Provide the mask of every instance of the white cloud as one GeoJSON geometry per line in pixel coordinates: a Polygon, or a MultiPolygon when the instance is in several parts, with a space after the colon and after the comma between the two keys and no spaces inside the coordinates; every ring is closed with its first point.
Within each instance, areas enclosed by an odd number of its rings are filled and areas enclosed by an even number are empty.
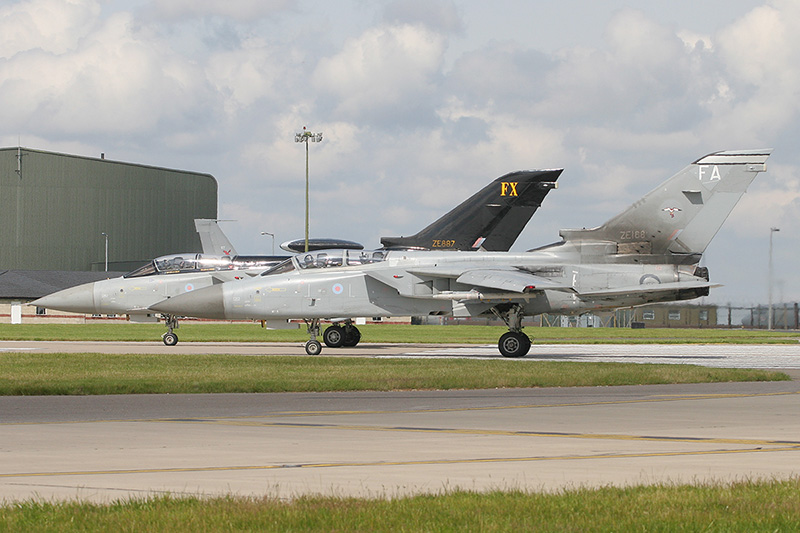
{"type": "Polygon", "coordinates": [[[463,28],[463,22],[456,6],[452,1],[438,0],[394,0],[388,4],[384,10],[384,21],[391,24],[412,24],[421,23],[434,30],[449,33],[460,32],[463,28]]]}
{"type": "Polygon", "coordinates": [[[558,65],[546,75],[547,95],[531,109],[535,115],[549,117],[554,120],[565,119],[582,125],[597,124],[607,127],[610,122],[615,122],[632,131],[662,131],[685,128],[703,117],[701,102],[708,99],[708,94],[716,89],[714,72],[702,72],[702,56],[704,49],[688,49],[674,32],[650,20],[642,12],[626,9],[617,13],[609,22],[606,33],[607,48],[603,49],[576,48],[563,50],[558,53],[558,65]]]}
{"type": "Polygon", "coordinates": [[[0,113],[7,127],[26,128],[55,135],[112,132],[119,135],[135,135],[185,123],[207,95],[203,73],[186,60],[174,54],[152,34],[141,28],[137,29],[130,14],[119,13],[102,20],[82,37],[75,48],[61,53],[38,48],[18,53],[0,65],[0,98],[15,105],[5,107],[0,113]]]}
{"type": "Polygon", "coordinates": [[[402,25],[372,28],[357,38],[348,40],[340,51],[331,57],[320,60],[313,77],[313,85],[318,92],[331,95],[336,99],[335,112],[339,116],[355,120],[377,113],[403,114],[429,98],[434,91],[434,80],[439,75],[444,49],[444,38],[420,25],[402,25]]]}
{"type": "Polygon", "coordinates": [[[267,17],[291,7],[294,3],[289,0],[229,0],[222,2],[215,0],[153,0],[146,8],[154,16],[168,20],[185,20],[189,18],[197,18],[211,16],[230,18],[240,21],[251,21],[258,18],[267,17]]]}
{"type": "Polygon", "coordinates": [[[780,75],[790,59],[798,54],[796,46],[800,42],[800,38],[794,36],[794,25],[797,21],[797,9],[792,9],[780,11],[774,7],[763,6],[755,9],[732,25],[722,30],[717,38],[720,45],[720,54],[725,61],[730,72],[748,83],[758,84],[780,75]]]}
{"type": "Polygon", "coordinates": [[[90,32],[101,11],[99,3],[93,0],[32,0],[0,6],[0,57],[9,58],[18,53],[33,50],[40,50],[56,54],[62,54],[76,47],[80,39],[90,32]]]}
{"type": "Polygon", "coordinates": [[[716,132],[739,130],[741,136],[742,125],[747,125],[750,137],[766,142],[777,133],[795,124],[800,110],[800,100],[796,97],[800,91],[800,38],[795,30],[800,21],[800,6],[797,2],[777,0],[771,5],[758,7],[719,33],[716,39],[716,46],[727,73],[729,86],[734,97],[715,110],[714,123],[716,132]]]}
{"type": "Polygon", "coordinates": [[[489,102],[503,110],[518,113],[530,108],[532,104],[542,99],[545,93],[545,75],[553,68],[554,62],[547,56],[537,51],[523,48],[513,41],[504,40],[493,42],[483,48],[465,53],[455,61],[452,71],[447,73],[446,90],[450,93],[458,95],[471,105],[483,105],[489,102]]]}
{"type": "Polygon", "coordinates": [[[206,75],[224,103],[226,111],[230,114],[245,112],[258,101],[274,102],[290,99],[292,87],[296,86],[302,75],[294,71],[294,65],[302,63],[302,57],[295,49],[278,51],[262,38],[249,38],[244,40],[239,48],[211,53],[207,60],[205,68],[206,75]]]}
{"type": "Polygon", "coordinates": [[[730,224],[733,230],[739,235],[754,238],[762,237],[766,230],[770,227],[781,227],[791,235],[800,220],[800,167],[793,165],[774,164],[770,162],[767,174],[759,174],[739,204],[736,209],[737,217],[733,217],[730,224]]]}
{"type": "Polygon", "coordinates": [[[634,65],[638,69],[649,67],[663,67],[679,62],[682,51],[681,41],[671,30],[649,18],[642,11],[627,8],[618,12],[609,22],[606,27],[606,39],[609,44],[612,56],[617,63],[634,65]]]}
{"type": "Polygon", "coordinates": [[[679,30],[677,35],[688,49],[694,49],[698,47],[702,47],[708,50],[713,50],[713,43],[710,36],[705,34],[700,34],[692,31],[684,30],[679,30]]]}

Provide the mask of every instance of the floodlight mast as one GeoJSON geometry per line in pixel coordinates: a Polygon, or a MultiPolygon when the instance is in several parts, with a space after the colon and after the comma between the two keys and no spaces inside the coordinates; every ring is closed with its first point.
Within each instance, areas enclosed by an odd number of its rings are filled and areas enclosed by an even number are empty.
{"type": "Polygon", "coordinates": [[[317,132],[315,133],[307,130],[304,125],[302,132],[296,133],[295,138],[295,142],[304,142],[306,151],[306,166],[305,199],[305,251],[309,251],[309,167],[309,153],[308,142],[321,142],[323,137],[322,132],[317,132]]]}
{"type": "Polygon", "coordinates": [[[272,240],[272,254],[274,257],[275,253],[274,247],[275,243],[275,237],[274,233],[263,231],[261,233],[262,236],[270,236],[272,240]]]}
{"type": "Polygon", "coordinates": [[[772,287],[773,283],[773,237],[774,233],[780,231],[780,229],[776,227],[771,227],[770,230],[769,249],[768,284],[768,330],[772,330],[774,317],[773,310],[773,291],[772,287]]]}
{"type": "Polygon", "coordinates": [[[104,236],[105,240],[105,270],[107,273],[108,269],[108,235],[106,232],[102,232],[100,236],[104,236]]]}

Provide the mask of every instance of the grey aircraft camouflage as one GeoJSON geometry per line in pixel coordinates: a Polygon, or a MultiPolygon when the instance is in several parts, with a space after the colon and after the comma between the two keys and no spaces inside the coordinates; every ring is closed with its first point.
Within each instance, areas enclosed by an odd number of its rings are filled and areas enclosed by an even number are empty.
{"type": "MultiPolygon", "coordinates": [[[[150,306],[163,300],[206,287],[231,282],[238,282],[257,276],[269,267],[286,260],[288,256],[239,256],[214,220],[198,219],[195,223],[203,246],[204,254],[186,253],[162,256],[123,276],[69,288],[40,298],[29,305],[71,312],[98,314],[126,314],[134,321],[157,321],[150,306]]],[[[415,235],[408,237],[384,238],[384,246],[395,248],[414,248],[420,250],[508,250],[549,192],[556,187],[556,182],[563,169],[512,172],[496,179],[415,235]]],[[[354,255],[364,248],[357,243],[336,239],[310,239],[308,248],[318,257],[325,257],[325,249],[337,246],[345,247],[354,255]]],[[[167,329],[161,340],[168,345],[177,345],[178,314],[161,313],[167,329]]],[[[306,243],[298,239],[281,245],[289,251],[295,251],[306,243]]]]}
{"type": "Polygon", "coordinates": [[[305,320],[311,337],[305,346],[308,354],[320,353],[320,319],[332,320],[322,337],[328,346],[356,345],[361,336],[350,320],[355,317],[442,315],[469,317],[492,314],[502,318],[510,330],[499,339],[498,348],[504,357],[520,357],[528,353],[532,341],[522,331],[522,317],[543,313],[578,314],[598,310],[691,299],[710,293],[709,269],[699,266],[701,255],[757,174],[764,171],[771,149],[716,152],[698,159],[616,216],[597,228],[560,230],[561,241],[522,253],[400,250],[357,251],[347,250],[299,254],[244,282],[217,285],[174,297],[151,307],[162,313],[222,319],[305,320]]]}

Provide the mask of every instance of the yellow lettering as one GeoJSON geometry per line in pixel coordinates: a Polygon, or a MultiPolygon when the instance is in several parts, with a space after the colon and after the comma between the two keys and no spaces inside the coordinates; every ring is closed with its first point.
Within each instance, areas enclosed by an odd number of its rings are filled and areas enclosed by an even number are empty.
{"type": "Polygon", "coordinates": [[[514,196],[514,197],[518,196],[517,189],[518,182],[501,182],[501,196],[514,196]]]}

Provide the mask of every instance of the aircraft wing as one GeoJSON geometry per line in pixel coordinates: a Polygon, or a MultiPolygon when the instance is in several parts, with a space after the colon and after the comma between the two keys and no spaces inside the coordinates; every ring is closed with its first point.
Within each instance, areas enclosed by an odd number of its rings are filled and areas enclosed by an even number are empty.
{"type": "Polygon", "coordinates": [[[578,294],[583,297],[605,297],[639,293],[653,293],[665,291],[673,291],[697,289],[719,287],[723,285],[702,281],[685,281],[683,282],[674,282],[646,284],[623,287],[616,287],[597,290],[593,290],[583,291],[578,294]]]}
{"type": "Polygon", "coordinates": [[[572,286],[554,281],[544,277],[538,276],[515,269],[477,269],[464,272],[456,279],[457,283],[506,291],[523,293],[539,290],[572,290],[572,286]]]}

